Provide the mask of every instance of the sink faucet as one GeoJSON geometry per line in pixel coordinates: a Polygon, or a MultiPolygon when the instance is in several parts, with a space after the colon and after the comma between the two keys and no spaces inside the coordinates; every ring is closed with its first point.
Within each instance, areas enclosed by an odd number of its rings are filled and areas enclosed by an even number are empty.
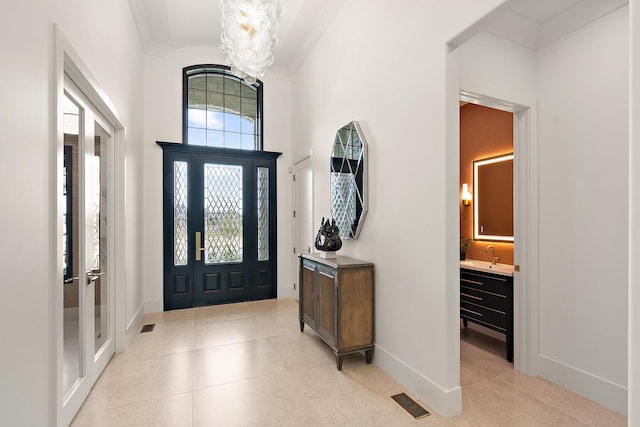
{"type": "Polygon", "coordinates": [[[495,256],[495,249],[492,245],[488,245],[485,249],[485,253],[489,253],[488,252],[490,249],[492,252],[492,260],[491,265],[496,265],[496,262],[500,260],[500,258],[495,256]]]}

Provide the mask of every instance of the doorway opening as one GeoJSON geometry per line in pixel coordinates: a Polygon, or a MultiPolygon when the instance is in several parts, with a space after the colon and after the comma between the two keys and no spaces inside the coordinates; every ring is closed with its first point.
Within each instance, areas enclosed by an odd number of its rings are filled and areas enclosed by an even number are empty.
{"type": "Polygon", "coordinates": [[[55,246],[52,250],[51,272],[53,308],[52,315],[53,354],[52,385],[55,395],[52,425],[69,425],[118,346],[122,348],[126,332],[122,316],[124,279],[123,274],[124,247],[121,239],[124,214],[124,127],[111,103],[93,80],[87,68],[58,28],[54,24],[54,85],[52,117],[54,123],[51,148],[53,175],[51,179],[52,207],[51,233],[55,246]]]}
{"type": "Polygon", "coordinates": [[[263,151],[239,150],[174,143],[159,142],[163,150],[164,190],[163,210],[164,306],[165,311],[192,307],[272,298],[276,298],[277,257],[276,200],[276,160],[280,153],[263,151]]]}
{"type": "Polygon", "coordinates": [[[460,181],[461,185],[460,224],[461,259],[460,307],[461,325],[460,336],[465,345],[474,345],[509,361],[513,362],[513,276],[514,254],[513,213],[513,137],[514,113],[460,100],[460,181]]]}
{"type": "MultiPolygon", "coordinates": [[[[532,242],[525,237],[529,235],[529,225],[527,220],[529,213],[528,202],[530,194],[528,170],[526,166],[529,161],[530,139],[529,116],[531,111],[528,107],[483,95],[460,90],[459,97],[461,108],[468,108],[481,115],[486,113],[502,117],[502,121],[510,121],[513,127],[506,132],[511,134],[511,151],[506,142],[500,147],[494,146],[476,150],[482,158],[509,152],[513,153],[512,175],[513,181],[513,201],[511,206],[513,214],[513,238],[512,243],[496,240],[490,241],[472,240],[473,248],[468,257],[490,263],[494,257],[499,257],[498,263],[513,265],[512,288],[512,301],[508,304],[512,305],[512,344],[508,343],[509,335],[495,329],[473,327],[492,339],[497,352],[504,351],[494,340],[504,340],[507,348],[512,345],[513,366],[516,370],[531,375],[531,342],[533,333],[531,319],[532,304],[529,286],[531,272],[527,261],[532,242]]],[[[460,237],[473,236],[471,229],[475,217],[472,206],[461,205],[460,215],[460,237]]],[[[459,141],[460,147],[460,186],[468,178],[471,182],[473,172],[463,165],[463,120],[461,116],[459,141]]],[[[475,159],[465,157],[465,163],[475,159]]]]}

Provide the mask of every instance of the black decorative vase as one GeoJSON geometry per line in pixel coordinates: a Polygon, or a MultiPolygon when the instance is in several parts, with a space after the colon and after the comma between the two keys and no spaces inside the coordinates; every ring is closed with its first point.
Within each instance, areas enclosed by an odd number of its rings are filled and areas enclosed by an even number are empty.
{"type": "Polygon", "coordinates": [[[320,229],[318,231],[315,241],[315,246],[317,250],[334,252],[339,250],[342,245],[342,241],[339,235],[339,230],[334,220],[325,220],[323,216],[320,229]]]}

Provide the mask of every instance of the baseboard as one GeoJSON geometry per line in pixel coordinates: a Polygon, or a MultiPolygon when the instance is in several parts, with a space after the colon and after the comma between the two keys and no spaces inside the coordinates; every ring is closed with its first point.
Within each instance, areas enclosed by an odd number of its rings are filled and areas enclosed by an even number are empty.
{"type": "Polygon", "coordinates": [[[142,324],[143,318],[145,313],[143,309],[144,305],[141,304],[136,312],[127,325],[125,333],[126,340],[125,345],[116,351],[123,351],[131,342],[138,333],[142,324]]]}
{"type": "Polygon", "coordinates": [[[277,290],[277,298],[294,298],[294,291],[293,286],[288,286],[290,287],[278,287],[277,290]]]}
{"type": "Polygon", "coordinates": [[[144,312],[145,314],[152,313],[156,313],[164,311],[164,308],[163,301],[159,299],[157,300],[146,300],[144,303],[144,312]]]}
{"type": "Polygon", "coordinates": [[[578,369],[547,357],[539,355],[539,370],[540,376],[559,385],[575,392],[616,411],[626,416],[628,409],[628,403],[627,398],[628,392],[627,388],[578,369]]]}
{"type": "Polygon", "coordinates": [[[444,390],[439,386],[403,362],[395,356],[383,348],[376,344],[374,355],[374,363],[378,366],[426,404],[427,406],[446,418],[454,417],[462,412],[462,389],[459,387],[449,390],[444,390]]]}

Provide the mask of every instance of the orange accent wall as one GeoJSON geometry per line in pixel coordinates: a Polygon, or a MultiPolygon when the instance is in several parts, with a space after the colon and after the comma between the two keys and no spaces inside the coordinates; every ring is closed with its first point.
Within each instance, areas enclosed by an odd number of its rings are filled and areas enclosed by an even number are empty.
{"type": "MultiPolygon", "coordinates": [[[[473,161],[476,160],[513,152],[513,114],[511,113],[473,104],[467,104],[460,107],[460,177],[459,194],[461,194],[463,183],[467,183],[471,192],[473,191],[473,161]]],[[[500,263],[514,264],[513,243],[507,243],[483,241],[472,241],[471,245],[466,254],[467,259],[471,259],[491,261],[491,254],[485,254],[486,245],[494,245],[496,256],[500,257],[500,263]]],[[[460,236],[465,238],[473,236],[473,200],[471,206],[464,206],[460,202],[460,236]]]]}

